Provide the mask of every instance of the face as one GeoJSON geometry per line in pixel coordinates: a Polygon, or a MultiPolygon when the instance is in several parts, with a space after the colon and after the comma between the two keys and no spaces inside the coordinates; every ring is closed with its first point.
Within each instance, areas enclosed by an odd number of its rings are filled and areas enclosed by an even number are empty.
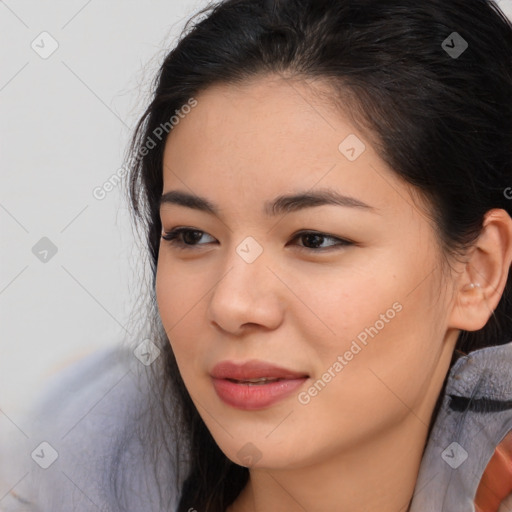
{"type": "Polygon", "coordinates": [[[170,200],[162,202],[161,217],[164,234],[183,227],[190,230],[161,241],[155,286],[159,311],[187,389],[204,421],[223,452],[236,463],[261,468],[305,467],[350,450],[406,421],[426,424],[446,373],[454,341],[447,337],[447,317],[450,306],[436,233],[410,188],[379,158],[369,141],[349,122],[348,117],[325,101],[307,84],[265,76],[241,86],[214,86],[196,97],[198,105],[170,132],[164,154],[164,194],[174,191],[203,197],[216,208],[214,213],[170,200]],[[273,214],[270,205],[281,196],[324,193],[352,198],[332,205],[317,199],[278,202],[273,214]],[[251,384],[242,381],[260,377],[270,379],[251,384]]]}

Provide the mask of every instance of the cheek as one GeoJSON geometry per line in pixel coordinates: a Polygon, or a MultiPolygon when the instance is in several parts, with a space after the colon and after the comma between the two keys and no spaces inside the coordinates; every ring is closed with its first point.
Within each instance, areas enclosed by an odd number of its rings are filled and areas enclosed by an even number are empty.
{"type": "Polygon", "coordinates": [[[161,318],[165,326],[172,326],[182,319],[185,321],[187,316],[194,315],[195,309],[200,307],[200,302],[206,291],[204,273],[200,273],[189,266],[185,267],[178,262],[166,256],[163,250],[164,254],[160,258],[157,267],[155,289],[157,302],[161,318]]]}
{"type": "Polygon", "coordinates": [[[329,400],[334,404],[343,403],[345,408],[364,421],[370,417],[381,418],[383,423],[390,423],[402,418],[421,403],[431,387],[442,345],[442,336],[438,337],[433,336],[432,324],[436,323],[435,312],[427,307],[429,300],[429,293],[415,293],[408,297],[402,294],[394,294],[379,307],[371,307],[372,317],[365,313],[366,322],[361,326],[355,325],[352,336],[344,339],[342,356],[345,362],[340,377],[332,388],[329,400]],[[392,303],[396,308],[387,309],[392,303]]]}
{"type": "Polygon", "coordinates": [[[181,355],[185,346],[183,339],[187,317],[187,313],[191,308],[191,287],[185,285],[186,281],[181,274],[173,270],[169,269],[165,261],[159,261],[157,268],[155,287],[156,299],[161,321],[176,357],[177,360],[181,359],[181,355]]]}
{"type": "Polygon", "coordinates": [[[316,335],[311,328],[308,339],[314,343],[309,346],[315,352],[310,359],[318,358],[315,367],[315,378],[333,382],[325,387],[325,393],[320,382],[321,393],[325,400],[331,400],[335,403],[343,403],[357,411],[360,403],[368,404],[372,410],[380,410],[382,404],[395,403],[400,410],[400,395],[406,403],[413,404],[433,372],[443,336],[436,336],[433,328],[442,320],[439,316],[440,309],[432,307],[432,283],[427,280],[413,290],[412,283],[413,264],[410,272],[379,272],[343,275],[327,282],[320,280],[314,288],[313,281],[304,283],[303,294],[309,288],[308,304],[318,315],[322,321],[317,319],[316,324],[322,326],[316,335]],[[337,376],[331,379],[328,371],[337,376]]]}
{"type": "MultiPolygon", "coordinates": [[[[380,331],[389,325],[398,314],[399,305],[392,306],[398,301],[397,284],[392,276],[387,278],[390,273],[380,275],[367,269],[363,272],[353,268],[348,270],[341,268],[337,271],[331,271],[322,275],[304,272],[302,280],[296,280],[294,291],[304,304],[297,303],[296,312],[301,324],[315,340],[315,350],[322,358],[325,354],[332,356],[333,352],[341,354],[350,347],[351,341],[359,336],[363,340],[369,337],[367,330],[376,324],[380,331]],[[388,321],[384,325],[381,315],[388,321]]],[[[296,300],[291,297],[292,303],[296,300]]]]}
{"type": "Polygon", "coordinates": [[[159,261],[157,268],[155,287],[156,300],[161,320],[169,338],[171,335],[171,329],[177,320],[177,311],[176,307],[180,305],[176,299],[179,287],[174,273],[168,271],[165,264],[159,261]]]}
{"type": "Polygon", "coordinates": [[[200,332],[204,329],[206,313],[205,307],[209,295],[204,295],[210,287],[205,287],[205,278],[199,274],[182,268],[174,262],[168,261],[164,258],[160,259],[157,268],[155,287],[156,299],[161,321],[175,355],[177,363],[184,380],[188,384],[188,374],[197,375],[197,368],[201,354],[205,352],[205,347],[201,346],[201,341],[207,338],[200,332]]]}
{"type": "Polygon", "coordinates": [[[339,339],[337,347],[327,356],[323,357],[311,384],[300,397],[298,413],[313,432],[320,424],[326,437],[336,439],[340,432],[345,432],[348,440],[362,435],[366,437],[378,434],[382,429],[403,420],[422,400],[433,370],[429,354],[422,348],[428,345],[429,340],[413,333],[408,328],[409,322],[404,320],[408,312],[405,307],[380,330],[358,331],[367,334],[365,344],[354,337],[339,339]]]}

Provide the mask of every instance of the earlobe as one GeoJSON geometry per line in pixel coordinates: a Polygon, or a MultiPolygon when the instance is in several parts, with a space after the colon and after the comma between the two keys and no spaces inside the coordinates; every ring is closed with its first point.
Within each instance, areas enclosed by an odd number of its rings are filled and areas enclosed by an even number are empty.
{"type": "Polygon", "coordinates": [[[489,306],[480,283],[470,283],[465,285],[458,291],[456,303],[453,311],[450,326],[461,330],[470,331],[475,331],[483,328],[486,324],[493,311],[489,306]]]}
{"type": "Polygon", "coordinates": [[[456,328],[467,331],[475,331],[483,328],[496,308],[502,296],[509,274],[512,257],[512,220],[506,211],[501,209],[495,209],[487,212],[479,238],[475,243],[464,269],[458,280],[459,284],[451,316],[450,326],[456,328]]]}

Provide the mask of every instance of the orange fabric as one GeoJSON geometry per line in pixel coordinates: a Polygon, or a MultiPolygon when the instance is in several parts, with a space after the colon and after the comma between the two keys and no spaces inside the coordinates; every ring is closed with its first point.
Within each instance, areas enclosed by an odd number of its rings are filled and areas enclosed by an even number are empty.
{"type": "Polygon", "coordinates": [[[502,501],[512,493],[512,432],[511,430],[498,445],[484,472],[478,488],[475,500],[475,506],[476,512],[497,512],[502,501]]]}

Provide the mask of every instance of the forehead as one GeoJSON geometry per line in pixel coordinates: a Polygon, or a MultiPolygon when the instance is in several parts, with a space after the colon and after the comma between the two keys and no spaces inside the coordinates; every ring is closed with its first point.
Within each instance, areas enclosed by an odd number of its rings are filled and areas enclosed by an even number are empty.
{"type": "Polygon", "coordinates": [[[346,195],[355,196],[377,208],[388,208],[398,201],[402,202],[406,191],[397,196],[396,189],[405,186],[375,152],[371,144],[339,109],[335,108],[335,102],[327,101],[328,88],[279,78],[271,77],[236,85],[214,85],[196,96],[197,104],[173,129],[167,139],[164,156],[164,191],[178,188],[204,197],[221,196],[230,203],[238,202],[240,208],[257,198],[260,203],[287,192],[328,187],[346,195]]]}
{"type": "Polygon", "coordinates": [[[329,155],[333,162],[340,157],[338,146],[344,136],[354,131],[339,115],[334,113],[332,106],[320,101],[311,91],[311,86],[272,77],[235,85],[220,84],[210,87],[195,97],[198,105],[173,128],[167,139],[164,156],[164,163],[177,168],[184,166],[191,167],[201,163],[201,168],[206,172],[216,169],[218,175],[233,169],[239,173],[258,168],[261,174],[265,168],[277,178],[286,166],[298,174],[301,160],[306,167],[311,160],[329,155]],[[336,118],[337,125],[333,124],[332,118],[336,118]]]}
{"type": "MultiPolygon", "coordinates": [[[[348,123],[342,126],[344,119],[335,109],[334,102],[328,102],[324,87],[294,80],[271,76],[263,77],[239,84],[218,84],[210,87],[196,96],[197,106],[174,127],[168,138],[168,147],[181,145],[185,138],[201,147],[210,146],[215,144],[233,155],[242,150],[247,154],[261,150],[260,143],[269,149],[301,148],[300,153],[310,152],[328,145],[337,154],[337,140],[344,131],[355,131],[348,123]],[[309,142],[307,147],[300,146],[305,140],[309,142]],[[331,137],[328,141],[325,134],[330,132],[331,137]]],[[[189,157],[202,157],[200,152],[189,157]]]]}

